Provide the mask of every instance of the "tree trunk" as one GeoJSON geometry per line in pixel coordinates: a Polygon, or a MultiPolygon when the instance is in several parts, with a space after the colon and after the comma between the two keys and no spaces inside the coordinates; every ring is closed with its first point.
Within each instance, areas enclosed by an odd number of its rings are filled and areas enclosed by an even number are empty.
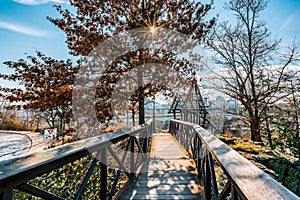
{"type": "MultiPolygon", "coordinates": [[[[294,120],[296,124],[296,131],[295,135],[296,133],[295,139],[296,145],[295,145],[298,151],[298,157],[300,160],[300,144],[299,137],[300,139],[299,126],[299,122],[298,113],[298,109],[296,106],[295,110],[296,110],[295,116],[295,120],[294,120]]],[[[296,102],[295,98],[294,101],[294,105],[297,105],[296,102]]]]}
{"type": "Polygon", "coordinates": [[[132,125],[135,126],[135,110],[134,109],[130,110],[132,111],[132,125]]]}
{"type": "Polygon", "coordinates": [[[60,117],[59,120],[59,131],[58,129],[59,134],[57,135],[62,135],[62,144],[64,144],[64,140],[63,127],[63,117],[60,117]]]}
{"type": "Polygon", "coordinates": [[[264,114],[266,125],[266,130],[268,138],[269,145],[272,150],[274,150],[274,148],[272,140],[271,132],[269,122],[269,118],[267,117],[269,117],[267,113],[268,107],[266,103],[266,108],[264,112],[264,114]]]}
{"type": "Polygon", "coordinates": [[[145,97],[143,85],[143,76],[142,72],[138,69],[138,98],[139,104],[138,108],[139,114],[139,125],[144,124],[145,124],[145,114],[144,103],[145,97]]]}
{"type": "Polygon", "coordinates": [[[52,118],[51,125],[52,123],[51,128],[53,128],[55,127],[55,118],[52,118]]]}
{"type": "Polygon", "coordinates": [[[3,125],[7,117],[8,113],[8,109],[7,108],[4,115],[3,113],[2,123],[1,121],[0,129],[4,128],[3,127],[3,125]]]}
{"type": "Polygon", "coordinates": [[[262,142],[262,140],[260,132],[260,126],[261,118],[259,118],[258,109],[258,104],[259,103],[255,102],[252,108],[250,107],[247,108],[248,112],[250,117],[249,117],[251,133],[251,140],[254,142],[262,142]]]}
{"type": "Polygon", "coordinates": [[[39,126],[40,122],[40,118],[38,116],[37,121],[37,127],[36,132],[39,132],[40,131],[39,126]]]}
{"type": "Polygon", "coordinates": [[[262,142],[262,140],[259,127],[259,123],[255,122],[251,124],[251,140],[255,142],[262,142]]]}
{"type": "Polygon", "coordinates": [[[140,87],[139,90],[139,125],[144,124],[145,124],[145,114],[144,103],[145,97],[144,95],[144,91],[142,87],[140,87]]]}
{"type": "Polygon", "coordinates": [[[266,123],[266,129],[268,137],[268,141],[271,149],[274,150],[274,147],[272,141],[271,133],[269,125],[268,117],[267,115],[265,119],[266,123]]]}

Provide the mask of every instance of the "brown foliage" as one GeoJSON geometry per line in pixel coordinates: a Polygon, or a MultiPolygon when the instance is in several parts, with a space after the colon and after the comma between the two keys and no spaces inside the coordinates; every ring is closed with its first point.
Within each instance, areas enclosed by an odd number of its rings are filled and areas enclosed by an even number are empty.
{"type": "Polygon", "coordinates": [[[50,110],[55,112],[58,117],[65,120],[68,123],[71,117],[72,89],[73,84],[78,67],[79,66],[74,66],[70,60],[62,61],[64,60],[57,60],[46,56],[40,52],[37,52],[37,56],[28,56],[27,60],[21,59],[15,62],[10,61],[3,63],[16,72],[13,74],[0,74],[0,78],[11,81],[19,82],[24,87],[11,89],[1,87],[0,90],[5,94],[5,98],[11,102],[16,102],[11,106],[14,107],[35,110],[42,112],[50,110]]]}
{"type": "MultiPolygon", "coordinates": [[[[57,10],[61,15],[61,18],[56,18],[47,17],[50,21],[66,33],[67,38],[66,42],[72,55],[88,56],[95,47],[113,36],[125,31],[133,29],[155,27],[169,29],[186,35],[195,41],[201,42],[215,23],[215,17],[207,21],[205,18],[208,12],[212,7],[212,2],[208,4],[203,4],[197,1],[154,0],[120,0],[98,1],[88,0],[84,1],[78,0],[71,0],[71,5],[76,9],[76,13],[65,10],[60,6],[55,6],[57,10]]],[[[169,67],[178,71],[188,79],[197,68],[187,60],[178,58],[176,54],[162,49],[153,50],[145,48],[121,56],[107,67],[105,72],[101,77],[97,89],[97,97],[99,100],[96,107],[100,116],[99,120],[105,120],[107,116],[111,117],[112,113],[110,107],[110,103],[113,89],[122,76],[143,63],[161,63],[169,67]]],[[[159,91],[165,91],[168,89],[161,85],[150,83],[140,84],[140,88],[133,92],[130,105],[133,109],[138,101],[141,114],[143,111],[143,99],[153,95],[159,91]]],[[[164,92],[170,94],[172,93],[164,92]]]]}
{"type": "Polygon", "coordinates": [[[184,34],[191,35],[193,39],[201,40],[205,36],[215,23],[215,19],[204,21],[208,12],[212,7],[212,3],[208,4],[202,4],[198,1],[153,0],[119,0],[99,1],[87,0],[83,1],[79,0],[71,0],[71,4],[76,10],[76,15],[68,10],[64,10],[61,6],[56,6],[57,11],[61,14],[62,18],[53,19],[55,18],[48,17],[49,20],[67,34],[67,43],[72,55],[88,55],[93,48],[103,41],[114,35],[126,30],[147,27],[151,26],[162,27],[177,31],[184,34]]]}

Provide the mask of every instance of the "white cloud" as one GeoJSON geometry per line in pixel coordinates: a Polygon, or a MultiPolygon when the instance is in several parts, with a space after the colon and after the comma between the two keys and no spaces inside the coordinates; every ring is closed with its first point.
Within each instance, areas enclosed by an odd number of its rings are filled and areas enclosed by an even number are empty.
{"type": "Polygon", "coordinates": [[[36,5],[50,3],[67,3],[67,0],[13,0],[13,1],[21,4],[32,5],[36,5]]]}
{"type": "Polygon", "coordinates": [[[33,28],[18,24],[10,23],[2,21],[0,21],[0,29],[5,29],[7,30],[16,32],[32,36],[41,37],[49,37],[50,35],[50,33],[45,31],[34,28],[33,28]]]}

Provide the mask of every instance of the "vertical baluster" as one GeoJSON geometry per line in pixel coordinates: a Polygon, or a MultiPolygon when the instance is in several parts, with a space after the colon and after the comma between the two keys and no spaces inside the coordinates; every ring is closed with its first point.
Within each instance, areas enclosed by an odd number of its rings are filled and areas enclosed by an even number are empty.
{"type": "Polygon", "coordinates": [[[100,176],[100,199],[102,200],[106,200],[107,198],[107,167],[105,163],[106,163],[107,158],[106,147],[101,151],[101,155],[100,171],[101,169],[100,176]]]}
{"type": "Polygon", "coordinates": [[[130,169],[132,174],[133,173],[135,172],[135,168],[134,155],[134,138],[132,135],[130,138],[130,158],[131,164],[130,169]]]}
{"type": "MultiPolygon", "coordinates": [[[[198,138],[198,145],[197,143],[198,149],[198,159],[197,157],[198,161],[198,174],[200,181],[201,179],[203,180],[203,176],[204,178],[203,174],[204,175],[202,166],[203,164],[203,160],[201,159],[204,159],[203,156],[202,142],[200,138],[198,138]]],[[[203,182],[204,182],[204,181],[201,181],[203,182]]]]}
{"type": "Polygon", "coordinates": [[[174,135],[175,133],[175,122],[172,122],[171,125],[172,134],[174,135]]]}
{"type": "Polygon", "coordinates": [[[179,141],[183,140],[182,139],[183,131],[183,127],[180,123],[179,126],[179,130],[178,137],[179,135],[178,140],[179,141]]]}
{"type": "Polygon", "coordinates": [[[231,194],[232,198],[230,199],[234,200],[238,200],[238,194],[234,186],[234,184],[231,184],[231,194]]]}
{"type": "MultiPolygon", "coordinates": [[[[195,133],[194,142],[194,158],[196,161],[196,165],[198,161],[198,154],[199,156],[198,152],[199,151],[198,148],[199,150],[198,142],[198,138],[196,134],[195,133]]],[[[197,165],[197,169],[198,167],[200,165],[197,165]]]]}
{"type": "Polygon", "coordinates": [[[13,189],[9,191],[7,191],[0,193],[0,200],[9,200],[13,199],[13,189]]]}
{"type": "Polygon", "coordinates": [[[196,153],[197,149],[196,145],[197,143],[197,139],[196,135],[195,135],[192,141],[191,146],[192,154],[193,158],[196,162],[196,167],[197,165],[197,161],[196,160],[197,158],[196,153]]]}
{"type": "Polygon", "coordinates": [[[176,122],[176,127],[177,125],[176,130],[175,137],[179,142],[180,140],[179,141],[180,136],[180,126],[181,128],[180,124],[177,124],[176,122]]]}
{"type": "Polygon", "coordinates": [[[181,143],[184,148],[185,150],[186,148],[186,142],[187,128],[186,126],[183,126],[183,132],[182,139],[181,143]]]}
{"type": "Polygon", "coordinates": [[[187,126],[185,126],[185,135],[184,142],[185,148],[188,152],[188,143],[189,139],[188,141],[189,131],[187,126]]]}
{"type": "MultiPolygon", "coordinates": [[[[204,190],[205,193],[206,184],[206,180],[205,167],[205,158],[207,157],[203,156],[205,157],[202,157],[200,164],[200,168],[199,172],[200,176],[200,181],[201,179],[203,184],[204,190]]],[[[203,155],[203,152],[202,153],[203,155]]]]}
{"type": "Polygon", "coordinates": [[[142,149],[143,153],[145,153],[145,155],[148,151],[148,141],[149,139],[148,134],[149,134],[148,130],[146,130],[147,132],[143,134],[143,140],[142,144],[143,142],[142,146],[143,144],[142,149]]]}
{"type": "Polygon", "coordinates": [[[181,134],[180,142],[182,145],[183,147],[185,145],[184,140],[185,142],[185,126],[183,125],[181,125],[181,131],[182,129],[181,134]]]}
{"type": "Polygon", "coordinates": [[[218,195],[218,187],[217,185],[215,172],[214,167],[214,161],[212,157],[211,153],[209,153],[209,160],[210,170],[212,183],[212,187],[214,196],[214,199],[217,199],[218,195]]]}
{"type": "Polygon", "coordinates": [[[204,187],[205,193],[205,199],[210,200],[208,199],[212,199],[212,195],[211,192],[212,194],[211,186],[212,188],[211,179],[210,167],[209,162],[209,152],[206,156],[205,154],[205,189],[204,187]]]}
{"type": "Polygon", "coordinates": [[[171,125],[172,132],[173,137],[175,134],[175,122],[172,122],[172,127],[171,125]]]}
{"type": "Polygon", "coordinates": [[[186,128],[183,124],[182,127],[182,132],[181,143],[184,148],[185,148],[185,138],[186,132],[186,128]]]}
{"type": "Polygon", "coordinates": [[[190,149],[189,149],[192,144],[192,142],[194,137],[194,133],[190,127],[189,126],[188,140],[188,144],[187,142],[189,153],[190,151],[190,149]]]}

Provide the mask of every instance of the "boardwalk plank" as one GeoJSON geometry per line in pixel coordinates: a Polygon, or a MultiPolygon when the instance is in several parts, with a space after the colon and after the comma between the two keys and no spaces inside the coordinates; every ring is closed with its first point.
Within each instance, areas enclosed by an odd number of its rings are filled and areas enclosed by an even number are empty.
{"type": "Polygon", "coordinates": [[[188,157],[187,153],[175,139],[174,137],[169,134],[163,133],[153,134],[151,152],[149,161],[142,170],[138,178],[135,179],[119,198],[120,199],[201,199],[203,188],[198,183],[197,174],[194,161],[188,157]]]}

